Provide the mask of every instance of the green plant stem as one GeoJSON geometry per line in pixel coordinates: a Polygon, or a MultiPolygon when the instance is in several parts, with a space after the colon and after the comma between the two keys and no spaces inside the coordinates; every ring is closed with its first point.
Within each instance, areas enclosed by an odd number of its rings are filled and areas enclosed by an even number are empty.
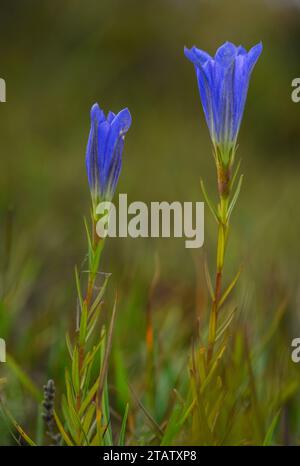
{"type": "Polygon", "coordinates": [[[209,363],[212,357],[216,338],[219,307],[219,303],[221,298],[222,288],[222,283],[224,263],[226,245],[229,226],[228,213],[229,195],[228,184],[225,190],[223,186],[223,191],[222,193],[219,187],[219,193],[220,197],[218,207],[218,228],[216,272],[214,295],[214,298],[212,304],[210,316],[208,344],[207,361],[209,363]]]}
{"type": "MultiPolygon", "coordinates": [[[[88,276],[87,287],[84,301],[83,302],[83,306],[86,306],[88,316],[93,296],[93,292],[95,283],[96,275],[99,265],[99,259],[96,264],[96,268],[94,263],[91,271],[89,267],[88,276]]],[[[80,334],[79,330],[80,326],[80,320],[79,323],[79,327],[77,331],[77,339],[76,343],[78,350],[78,364],[79,382],[79,386],[81,386],[83,363],[86,351],[85,350],[85,341],[80,341],[80,334]]],[[[94,259],[96,256],[97,249],[99,245],[100,239],[97,235],[96,230],[96,221],[93,217],[92,230],[92,252],[94,259]]],[[[79,412],[81,405],[81,390],[80,388],[77,396],[77,409],[79,412]]],[[[80,317],[81,320],[81,314],[80,317]]]]}
{"type": "MultiPolygon", "coordinates": [[[[95,271],[93,266],[93,271],[89,270],[88,275],[88,279],[86,296],[84,302],[86,304],[87,308],[89,308],[91,303],[96,275],[99,265],[99,261],[97,261],[96,267],[96,271],[95,271]]],[[[100,240],[100,239],[97,234],[96,229],[96,221],[97,220],[93,219],[92,232],[92,249],[93,257],[97,256],[96,255],[96,251],[98,247],[100,240]]]]}

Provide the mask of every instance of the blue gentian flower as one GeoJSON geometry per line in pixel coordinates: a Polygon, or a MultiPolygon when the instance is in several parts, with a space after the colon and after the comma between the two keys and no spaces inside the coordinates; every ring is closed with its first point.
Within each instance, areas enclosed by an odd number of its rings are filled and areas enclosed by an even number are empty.
{"type": "Polygon", "coordinates": [[[131,115],[127,108],[120,111],[117,115],[109,111],[107,118],[97,103],[92,106],[90,114],[91,116],[91,125],[86,152],[86,164],[89,184],[94,202],[95,201],[111,199],[115,191],[120,173],[122,161],[122,154],[124,143],[124,137],[131,124],[131,115]]]}
{"type": "Polygon", "coordinates": [[[207,53],[195,47],[184,50],[186,57],[195,65],[200,95],[205,116],[213,143],[220,152],[230,157],[230,153],[235,149],[237,138],[243,115],[251,73],[262,51],[262,43],[255,46],[248,52],[241,46],[236,46],[229,42],[225,42],[217,51],[213,58],[207,53]]]}

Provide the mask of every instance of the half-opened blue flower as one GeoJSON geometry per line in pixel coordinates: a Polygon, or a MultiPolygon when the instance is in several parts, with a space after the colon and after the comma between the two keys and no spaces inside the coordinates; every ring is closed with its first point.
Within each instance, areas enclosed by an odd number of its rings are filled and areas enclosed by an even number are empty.
{"type": "Polygon", "coordinates": [[[207,53],[195,47],[184,50],[186,57],[195,65],[200,95],[205,116],[213,143],[218,147],[224,151],[232,150],[235,146],[243,115],[251,74],[256,63],[262,51],[262,44],[257,44],[248,52],[241,46],[236,46],[229,42],[225,42],[217,51],[213,58],[207,53]]]}
{"type": "Polygon", "coordinates": [[[93,198],[98,200],[101,199],[109,199],[113,196],[119,178],[122,162],[122,155],[124,144],[124,137],[131,124],[131,115],[127,108],[120,111],[117,115],[109,111],[107,118],[97,103],[92,106],[90,114],[91,116],[91,125],[86,152],[86,165],[89,183],[93,198]]]}

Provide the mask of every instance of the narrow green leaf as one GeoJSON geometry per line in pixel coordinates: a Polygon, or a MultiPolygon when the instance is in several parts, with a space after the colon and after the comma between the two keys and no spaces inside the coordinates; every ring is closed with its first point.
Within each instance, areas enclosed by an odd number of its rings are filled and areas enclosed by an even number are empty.
{"type": "Polygon", "coordinates": [[[76,401],[70,377],[68,370],[66,370],[65,375],[65,380],[67,396],[68,404],[74,406],[76,401]]]}
{"type": "Polygon", "coordinates": [[[73,350],[72,345],[69,334],[67,332],[66,337],[66,343],[69,354],[71,359],[72,359],[73,355],[73,350]]]}
{"type": "Polygon", "coordinates": [[[87,367],[88,369],[91,365],[92,366],[96,359],[98,359],[98,354],[101,346],[103,342],[103,336],[101,336],[100,339],[99,343],[95,346],[94,346],[92,350],[86,354],[83,364],[83,367],[87,367]]]}
{"type": "Polygon", "coordinates": [[[87,438],[90,439],[92,434],[90,431],[91,426],[95,412],[96,408],[94,403],[91,403],[88,408],[86,413],[84,417],[83,426],[83,430],[85,433],[87,438]]]}
{"type": "Polygon", "coordinates": [[[125,438],[127,421],[129,409],[129,404],[127,403],[124,414],[121,427],[119,439],[119,446],[125,446],[125,438]]]}
{"type": "Polygon", "coordinates": [[[212,301],[214,300],[214,292],[210,275],[207,262],[205,259],[204,264],[204,271],[207,285],[212,301]]]}
{"type": "Polygon", "coordinates": [[[235,205],[239,196],[242,184],[243,178],[244,175],[241,175],[235,192],[229,206],[227,214],[227,221],[229,220],[235,205]]]}
{"type": "Polygon", "coordinates": [[[219,302],[219,307],[221,307],[224,303],[234,288],[241,274],[242,270],[242,268],[239,269],[239,270],[232,281],[228,286],[224,293],[223,294],[219,302]]]}
{"type": "Polygon", "coordinates": [[[111,319],[108,334],[104,357],[103,358],[100,374],[99,386],[97,398],[98,396],[98,403],[101,403],[103,390],[104,390],[104,384],[107,373],[110,353],[112,342],[112,338],[115,319],[116,315],[117,299],[115,301],[111,319]]]}
{"type": "Polygon", "coordinates": [[[79,385],[79,361],[78,348],[76,345],[73,352],[72,367],[72,382],[75,392],[76,395],[77,393],[78,395],[80,386],[79,385]]]}
{"type": "Polygon", "coordinates": [[[219,217],[217,212],[209,198],[206,191],[203,180],[200,180],[201,189],[207,204],[211,212],[217,223],[219,223],[219,217]]]}
{"type": "Polygon", "coordinates": [[[103,284],[92,305],[90,309],[89,314],[92,315],[93,313],[99,305],[103,297],[107,284],[108,281],[110,277],[110,274],[106,274],[106,276],[103,284]]]}
{"type": "Polygon", "coordinates": [[[81,310],[83,306],[83,300],[82,296],[80,280],[78,270],[76,265],[75,267],[75,277],[77,292],[80,305],[81,310]]]}
{"type": "Polygon", "coordinates": [[[240,159],[237,164],[236,168],[232,177],[230,185],[230,189],[232,190],[234,186],[237,176],[239,172],[241,163],[241,159],[240,159]]]}
{"type": "Polygon", "coordinates": [[[206,378],[203,382],[201,386],[200,393],[202,395],[212,379],[218,367],[221,360],[226,349],[226,345],[222,346],[216,355],[211,365],[210,371],[209,372],[206,378]]]}
{"type": "Polygon", "coordinates": [[[62,424],[60,420],[55,411],[54,412],[54,417],[58,428],[65,442],[68,446],[72,446],[74,445],[71,440],[70,438],[64,429],[62,424]]]}
{"type": "Polygon", "coordinates": [[[5,415],[10,422],[20,435],[25,441],[28,445],[32,446],[36,446],[35,442],[31,439],[17,422],[14,418],[10,411],[9,411],[0,398],[0,402],[2,410],[5,415]]]}
{"type": "Polygon", "coordinates": [[[279,421],[281,412],[279,410],[275,415],[273,419],[267,432],[263,442],[263,446],[269,446],[273,444],[274,443],[273,440],[274,432],[277,426],[278,422],[279,421]]]}
{"type": "Polygon", "coordinates": [[[86,339],[87,331],[88,311],[86,303],[84,303],[82,307],[82,310],[80,318],[79,335],[80,346],[81,345],[83,345],[85,343],[86,339]]]}
{"type": "Polygon", "coordinates": [[[91,270],[92,261],[93,251],[92,242],[89,230],[89,227],[86,218],[84,218],[84,223],[87,237],[88,245],[88,258],[89,270],[91,270]]]}
{"type": "Polygon", "coordinates": [[[28,376],[13,358],[12,356],[8,354],[6,359],[7,365],[14,373],[20,382],[37,401],[40,402],[44,399],[43,398],[42,394],[28,376]]]}
{"type": "Polygon", "coordinates": [[[150,426],[152,426],[157,435],[158,438],[161,439],[163,438],[163,432],[159,425],[154,419],[151,415],[143,405],[140,400],[139,400],[132,387],[130,385],[130,389],[133,396],[136,402],[144,414],[146,418],[149,422],[150,426]]]}
{"type": "Polygon", "coordinates": [[[168,446],[172,444],[174,439],[180,430],[181,426],[180,420],[182,416],[183,408],[180,404],[176,403],[172,411],[172,413],[168,421],[168,423],[160,443],[160,446],[168,446]]]}
{"type": "Polygon", "coordinates": [[[80,428],[76,419],[75,420],[71,413],[73,412],[71,405],[69,405],[66,397],[63,393],[61,403],[63,418],[64,416],[65,426],[65,430],[68,431],[71,437],[72,441],[76,444],[78,444],[78,433],[80,430],[80,428]]]}
{"type": "Polygon", "coordinates": [[[88,394],[82,402],[81,405],[79,412],[79,416],[82,416],[84,412],[89,405],[92,401],[96,394],[98,388],[99,382],[99,376],[90,390],[88,394]]]}
{"type": "Polygon", "coordinates": [[[104,383],[103,398],[102,408],[103,412],[103,425],[106,426],[105,429],[103,436],[104,445],[107,446],[113,446],[112,430],[110,418],[110,410],[109,399],[108,388],[107,377],[106,375],[104,383]]]}
{"type": "Polygon", "coordinates": [[[229,312],[227,317],[226,318],[218,328],[216,334],[216,341],[218,341],[227,329],[231,323],[237,310],[237,308],[235,307],[229,312]]]}

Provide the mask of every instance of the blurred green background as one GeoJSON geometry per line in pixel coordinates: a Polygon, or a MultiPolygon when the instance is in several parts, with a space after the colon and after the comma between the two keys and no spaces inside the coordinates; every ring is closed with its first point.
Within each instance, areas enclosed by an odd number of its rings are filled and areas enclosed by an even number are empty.
{"type": "MultiPolygon", "coordinates": [[[[291,339],[300,335],[299,314],[300,298],[299,277],[300,243],[299,198],[300,106],[291,101],[291,81],[300,75],[300,2],[251,0],[182,0],[32,1],[23,2],[1,1],[0,36],[0,76],[7,81],[7,102],[0,105],[1,168],[0,173],[1,294],[0,335],[6,339],[8,352],[40,387],[50,375],[59,381],[65,364],[64,333],[73,326],[76,306],[73,265],[82,263],[86,246],[83,217],[89,215],[90,200],[85,168],[85,150],[89,129],[89,109],[97,101],[103,109],[117,111],[126,106],[131,110],[133,123],[126,139],[122,172],[118,190],[128,194],[129,200],[202,200],[199,181],[203,178],[210,193],[215,196],[215,173],[209,138],[200,103],[194,70],[183,54],[183,47],[195,45],[212,53],[227,39],[248,48],[262,40],[264,50],[252,77],[239,143],[239,152],[245,177],[241,197],[233,218],[226,270],[230,278],[242,261],[244,267],[239,299],[244,320],[267,322],[282,300],[288,297],[288,315],[282,326],[283,338],[275,349],[279,356],[289,360],[291,339]]],[[[102,271],[113,272],[109,287],[107,312],[117,290],[119,297],[117,337],[124,352],[128,371],[135,376],[143,367],[145,312],[149,298],[154,303],[157,338],[175,355],[179,347],[188,349],[194,329],[195,316],[204,310],[207,299],[201,264],[205,255],[212,269],[215,258],[215,226],[206,210],[206,231],[205,248],[195,251],[185,249],[184,240],[130,239],[110,240],[105,249],[102,271]],[[149,297],[152,277],[159,267],[159,274],[154,293],[149,297]]],[[[13,376],[9,372],[7,394],[16,417],[28,424],[35,411],[13,376]]],[[[0,430],[0,444],[8,441],[3,425],[0,430]]],[[[8,370],[1,364],[0,371],[8,370]]]]}

